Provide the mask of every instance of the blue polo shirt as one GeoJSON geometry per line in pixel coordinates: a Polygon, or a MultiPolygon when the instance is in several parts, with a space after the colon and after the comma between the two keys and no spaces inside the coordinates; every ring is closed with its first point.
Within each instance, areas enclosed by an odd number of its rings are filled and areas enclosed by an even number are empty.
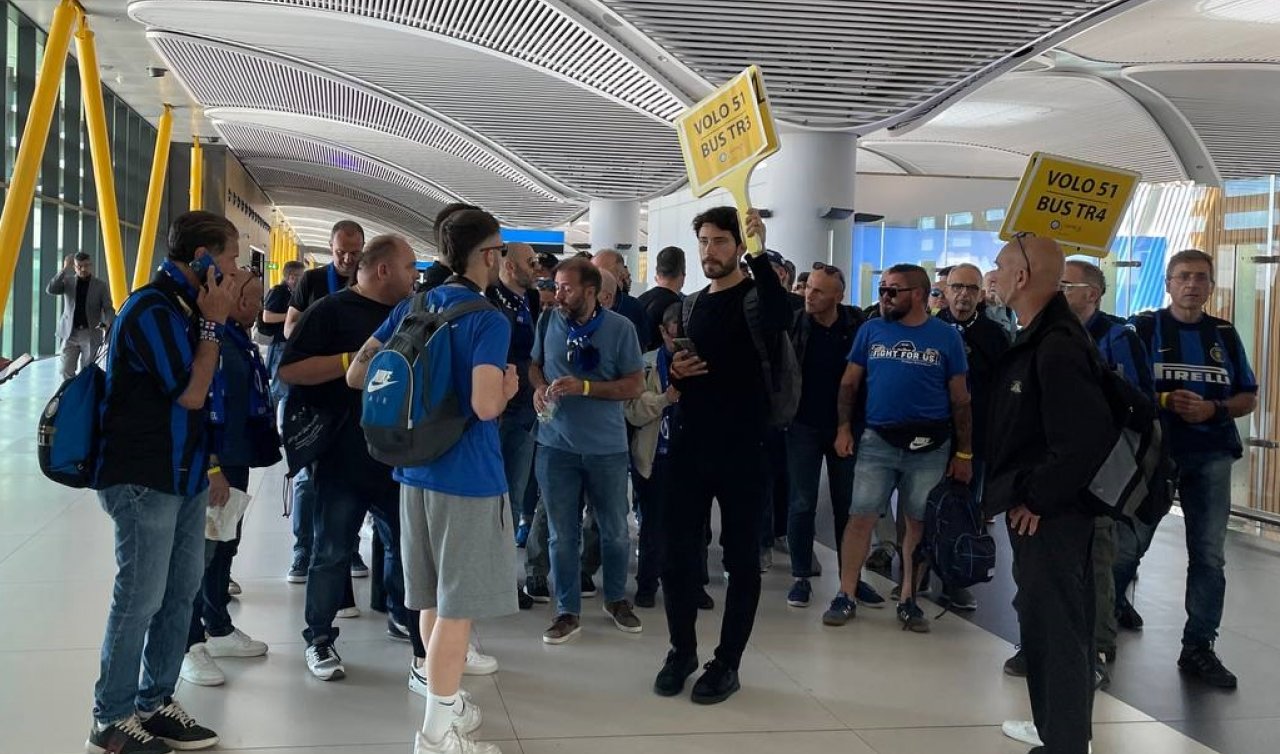
{"type": "MultiPolygon", "coordinates": [[[[496,420],[474,421],[455,445],[434,462],[418,466],[395,468],[393,477],[402,484],[461,497],[490,498],[506,494],[508,490],[498,436],[496,420]]],[[[506,368],[511,329],[508,319],[498,310],[469,313],[452,323],[452,359],[454,388],[463,411],[472,414],[472,372],[476,366],[489,365],[502,370],[506,368]]],[[[461,285],[444,285],[427,292],[426,307],[444,309],[483,296],[461,285]]],[[[387,343],[412,305],[412,297],[400,303],[372,336],[382,343],[387,343]]]]}
{"type": "MultiPolygon", "coordinates": [[[[603,322],[590,339],[601,356],[595,369],[584,373],[578,371],[569,363],[567,319],[559,310],[548,311],[545,333],[538,331],[532,353],[533,362],[540,363],[548,385],[560,377],[572,376],[591,381],[613,381],[644,370],[644,363],[635,329],[627,318],[608,310],[601,311],[603,322]]],[[[551,421],[538,424],[538,443],[571,453],[586,455],[604,455],[628,452],[628,444],[623,402],[584,396],[564,396],[559,399],[559,405],[551,421]]]]}

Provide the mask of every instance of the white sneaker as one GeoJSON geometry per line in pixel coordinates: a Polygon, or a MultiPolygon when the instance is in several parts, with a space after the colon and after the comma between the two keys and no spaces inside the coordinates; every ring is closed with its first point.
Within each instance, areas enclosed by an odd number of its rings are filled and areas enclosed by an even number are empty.
{"type": "Polygon", "coordinates": [[[353,605],[352,607],[342,608],[337,611],[336,616],[337,618],[348,619],[361,617],[361,609],[353,605]]]}
{"type": "MultiPolygon", "coordinates": [[[[464,734],[478,730],[482,723],[482,717],[479,708],[475,705],[471,694],[465,690],[459,689],[459,697],[463,703],[463,710],[458,724],[464,734]]],[[[430,694],[428,681],[425,674],[425,667],[417,668],[411,664],[408,687],[412,692],[428,700],[430,694]]]]}
{"type": "Polygon", "coordinates": [[[430,742],[421,731],[415,733],[414,754],[501,754],[501,749],[494,743],[476,741],[469,736],[462,733],[455,724],[440,742],[430,742]]]}
{"type": "Polygon", "coordinates": [[[199,643],[192,646],[184,656],[180,671],[180,678],[189,683],[201,686],[218,686],[225,683],[225,676],[209,653],[205,643],[199,643]]]}
{"type": "Polygon", "coordinates": [[[408,682],[408,689],[412,692],[426,699],[429,694],[429,686],[425,670],[425,663],[420,669],[411,660],[408,682]]]}
{"type": "Polygon", "coordinates": [[[232,597],[238,596],[242,594],[242,588],[233,578],[228,583],[228,595],[232,597]]]}
{"type": "Polygon", "coordinates": [[[233,629],[232,633],[221,637],[208,637],[205,642],[209,655],[214,658],[223,657],[237,657],[241,658],[258,657],[265,655],[268,651],[268,644],[253,639],[239,629],[233,629]]]}
{"type": "Polygon", "coordinates": [[[498,662],[495,657],[480,653],[474,644],[469,643],[466,658],[464,674],[469,675],[489,675],[497,672],[499,668],[498,662]]]}
{"type": "Polygon", "coordinates": [[[305,658],[310,672],[316,677],[324,681],[339,680],[345,677],[345,670],[341,658],[332,645],[328,644],[309,645],[305,652],[305,658]]]}
{"type": "Polygon", "coordinates": [[[1033,721],[1026,721],[1010,720],[1002,723],[1002,733],[1007,737],[1033,747],[1044,746],[1038,734],[1038,731],[1033,721]]]}

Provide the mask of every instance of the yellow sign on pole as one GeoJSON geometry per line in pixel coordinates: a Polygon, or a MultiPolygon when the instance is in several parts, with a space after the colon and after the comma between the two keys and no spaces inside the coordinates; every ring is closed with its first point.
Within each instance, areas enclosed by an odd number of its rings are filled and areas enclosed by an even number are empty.
{"type": "MultiPolygon", "coordinates": [[[[753,64],[716,91],[680,115],[675,122],[692,192],[700,198],[718,187],[730,191],[741,214],[749,208],[748,183],[751,171],[757,164],[779,149],[779,140],[759,68],[753,64]]],[[[746,242],[753,253],[760,250],[759,240],[751,236],[746,242]]]]}
{"type": "Polygon", "coordinates": [[[1106,257],[1117,230],[1141,177],[1140,173],[1036,151],[1031,157],[1000,231],[1000,239],[1009,240],[1017,233],[1024,232],[1057,240],[1067,253],[1079,253],[1100,258],[1106,257]]]}

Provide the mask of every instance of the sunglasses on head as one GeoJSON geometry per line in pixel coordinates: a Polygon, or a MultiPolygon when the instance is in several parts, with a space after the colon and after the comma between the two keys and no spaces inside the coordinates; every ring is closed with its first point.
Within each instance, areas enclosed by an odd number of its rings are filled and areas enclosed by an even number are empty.
{"type": "Polygon", "coordinates": [[[1028,274],[1030,274],[1032,267],[1024,245],[1022,239],[1025,237],[1034,237],[1035,233],[1028,231],[1022,231],[1014,234],[1013,237],[1017,243],[1026,263],[1028,274]]]}
{"type": "Polygon", "coordinates": [[[841,281],[842,285],[845,281],[843,273],[838,267],[820,262],[814,262],[812,266],[812,271],[821,271],[836,277],[841,281]]]}

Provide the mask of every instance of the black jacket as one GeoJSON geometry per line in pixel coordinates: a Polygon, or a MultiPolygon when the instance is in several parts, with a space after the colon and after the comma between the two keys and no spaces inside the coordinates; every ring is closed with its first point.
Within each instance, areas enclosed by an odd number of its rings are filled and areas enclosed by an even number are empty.
{"type": "Polygon", "coordinates": [[[982,503],[988,517],[1025,504],[1034,514],[1048,517],[1067,512],[1082,512],[1081,493],[1108,454],[1116,438],[1111,411],[1101,386],[1095,346],[1070,309],[1064,297],[1059,293],[1019,335],[999,362],[994,376],[988,416],[986,486],[982,503]]]}
{"type": "Polygon", "coordinates": [[[985,458],[986,446],[987,413],[990,401],[992,382],[998,362],[1011,344],[1005,329],[978,310],[967,323],[958,323],[948,309],[937,314],[939,320],[952,324],[962,334],[968,366],[968,384],[972,401],[973,429],[972,444],[978,458],[985,458]]]}

